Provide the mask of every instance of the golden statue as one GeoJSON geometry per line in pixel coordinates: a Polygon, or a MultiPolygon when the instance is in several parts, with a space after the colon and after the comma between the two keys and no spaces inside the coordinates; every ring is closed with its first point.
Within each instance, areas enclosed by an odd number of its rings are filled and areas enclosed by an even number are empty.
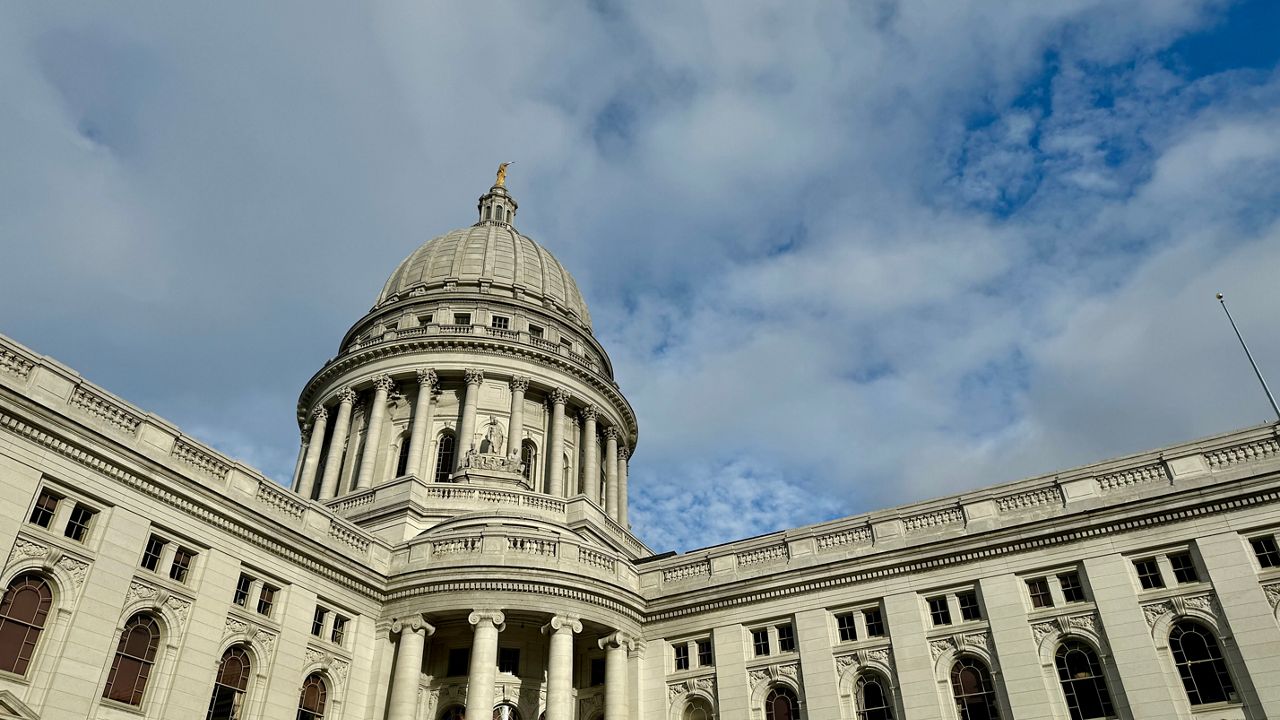
{"type": "Polygon", "coordinates": [[[505,187],[505,180],[508,166],[512,164],[515,161],[510,161],[501,163],[498,169],[495,184],[498,187],[505,187]]]}

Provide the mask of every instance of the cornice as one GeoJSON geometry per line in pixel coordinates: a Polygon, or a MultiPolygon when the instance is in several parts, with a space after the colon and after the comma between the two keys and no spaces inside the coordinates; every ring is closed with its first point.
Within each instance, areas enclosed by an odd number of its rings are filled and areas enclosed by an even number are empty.
{"type": "Polygon", "coordinates": [[[437,594],[479,592],[506,592],[547,596],[572,600],[592,605],[620,615],[638,624],[644,621],[643,612],[640,608],[641,603],[629,604],[618,601],[615,597],[597,592],[534,580],[498,579],[465,579],[416,582],[407,587],[391,590],[386,593],[385,602],[389,603],[437,594]]]}

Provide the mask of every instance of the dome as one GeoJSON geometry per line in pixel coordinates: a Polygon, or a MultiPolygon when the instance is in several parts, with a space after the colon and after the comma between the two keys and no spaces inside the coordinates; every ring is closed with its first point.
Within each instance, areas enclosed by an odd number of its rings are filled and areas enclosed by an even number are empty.
{"type": "Polygon", "coordinates": [[[578,323],[590,329],[590,317],[585,303],[573,277],[550,252],[531,239],[519,233],[507,220],[515,216],[515,204],[503,188],[496,186],[480,200],[481,221],[470,227],[455,230],[430,240],[411,253],[393,272],[380,293],[374,307],[408,297],[469,290],[504,295],[533,302],[565,313],[578,323]]]}

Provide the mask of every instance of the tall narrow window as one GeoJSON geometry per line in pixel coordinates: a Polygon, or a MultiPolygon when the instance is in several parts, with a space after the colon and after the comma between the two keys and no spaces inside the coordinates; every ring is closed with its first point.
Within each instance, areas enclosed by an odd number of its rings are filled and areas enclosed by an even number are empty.
{"type": "Polygon", "coordinates": [[[989,669],[982,661],[976,658],[965,656],[955,662],[951,671],[951,683],[958,716],[962,720],[998,720],[999,714],[994,687],[989,669]]]}
{"type": "Polygon", "coordinates": [[[981,610],[977,598],[976,593],[971,591],[957,593],[957,601],[961,612],[961,616],[964,621],[976,621],[982,619],[981,610]]]}
{"type": "Polygon", "coordinates": [[[434,478],[434,482],[448,482],[453,469],[455,457],[455,438],[453,432],[446,432],[441,434],[439,439],[434,478]]]}
{"type": "Polygon", "coordinates": [[[836,616],[838,634],[841,642],[848,642],[857,640],[857,633],[855,619],[853,613],[845,613],[836,616]]]}
{"type": "Polygon", "coordinates": [[[1225,661],[1215,637],[1209,629],[1198,623],[1188,620],[1182,620],[1175,623],[1170,632],[1170,647],[1188,698],[1192,705],[1201,705],[1219,702],[1236,701],[1237,697],[1225,661]]]}
{"type": "Polygon", "coordinates": [[[770,645],[768,631],[764,628],[751,631],[752,637],[753,648],[755,656],[767,656],[770,652],[770,645]]]}
{"type": "Polygon", "coordinates": [[[349,619],[341,615],[335,614],[330,640],[337,645],[342,645],[345,639],[346,627],[349,619]]]}
{"type": "Polygon", "coordinates": [[[868,637],[882,637],[885,633],[883,619],[881,612],[879,608],[871,608],[863,611],[864,619],[868,637]]]}
{"type": "Polygon", "coordinates": [[[1141,586],[1144,590],[1161,588],[1166,587],[1161,575],[1155,558],[1149,558],[1134,561],[1134,566],[1138,576],[1141,586]]]}
{"type": "Polygon", "coordinates": [[[537,450],[536,445],[532,439],[524,439],[521,444],[521,457],[522,467],[521,471],[525,479],[532,485],[535,481],[534,469],[537,461],[537,450]]]}
{"type": "Polygon", "coordinates": [[[690,657],[688,645],[681,643],[673,646],[674,658],[674,668],[677,672],[690,669],[690,657]]]}
{"type": "Polygon", "coordinates": [[[322,637],[326,619],[328,612],[325,608],[317,606],[313,614],[313,620],[311,630],[311,635],[318,637],[322,637]]]}
{"type": "Polygon", "coordinates": [[[52,604],[51,588],[45,579],[36,574],[25,574],[17,577],[9,585],[0,601],[0,670],[22,675],[26,673],[52,604]]]}
{"type": "Polygon", "coordinates": [[[104,698],[136,706],[141,704],[160,640],[160,628],[155,619],[143,612],[130,617],[122,632],[103,694],[104,698]]]}
{"type": "Polygon", "coordinates": [[[698,658],[698,666],[703,667],[713,666],[714,660],[712,642],[710,638],[696,640],[696,646],[698,658]]]}
{"type": "Polygon", "coordinates": [[[407,474],[408,470],[409,452],[409,438],[407,433],[401,439],[398,455],[396,472],[395,477],[402,477],[407,474]]]}
{"type": "Polygon", "coordinates": [[[1190,554],[1188,553],[1175,553],[1168,556],[1169,561],[1172,567],[1175,579],[1179,584],[1194,583],[1199,581],[1198,572],[1190,554]]]}
{"type": "Polygon", "coordinates": [[[794,652],[796,648],[794,629],[790,623],[777,626],[778,640],[779,648],[780,652],[794,652]]]}
{"type": "Polygon", "coordinates": [[[261,589],[256,609],[259,614],[270,617],[275,601],[275,597],[278,589],[272,586],[264,584],[261,589]]]}
{"type": "Polygon", "coordinates": [[[779,686],[771,690],[766,698],[765,705],[765,714],[766,720],[799,720],[799,703],[794,691],[787,687],[779,686]]]}
{"type": "Polygon", "coordinates": [[[167,543],[164,539],[152,534],[148,540],[140,566],[147,570],[154,572],[158,569],[164,548],[167,543]]]}
{"type": "Polygon", "coordinates": [[[860,673],[855,683],[855,699],[857,715],[857,720],[893,720],[892,706],[888,689],[888,682],[881,674],[871,671],[860,673]]]}
{"type": "Polygon", "coordinates": [[[242,572],[239,576],[233,597],[234,604],[242,607],[246,606],[254,578],[242,572]]]}
{"type": "Polygon", "coordinates": [[[249,682],[251,665],[249,656],[242,646],[233,646],[224,653],[220,661],[206,720],[237,720],[242,717],[241,708],[249,682]]]}
{"type": "Polygon", "coordinates": [[[1072,720],[1085,720],[1112,717],[1114,714],[1102,667],[1097,655],[1089,645],[1078,641],[1066,641],[1059,646],[1055,654],[1055,662],[1060,682],[1071,716],[1072,720]]]}
{"type": "Polygon", "coordinates": [[[327,685],[320,673],[313,673],[305,679],[301,692],[296,720],[323,720],[327,701],[327,685]]]}

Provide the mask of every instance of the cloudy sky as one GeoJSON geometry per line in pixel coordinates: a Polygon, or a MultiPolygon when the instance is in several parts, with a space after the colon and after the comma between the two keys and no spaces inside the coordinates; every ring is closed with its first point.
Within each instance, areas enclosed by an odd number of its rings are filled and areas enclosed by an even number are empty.
{"type": "Polygon", "coordinates": [[[508,184],[521,203],[520,230],[544,243],[575,273],[642,427],[631,487],[634,528],[656,549],[685,549],[1002,482],[1268,421],[1270,411],[1212,294],[1222,288],[1265,371],[1280,384],[1280,43],[1280,3],[1179,0],[749,2],[321,3],[3,3],[0,16],[0,331],[271,475],[287,481],[297,452],[296,393],[370,304],[396,262],[429,237],[468,224],[499,160],[517,160],[508,184]]]}

